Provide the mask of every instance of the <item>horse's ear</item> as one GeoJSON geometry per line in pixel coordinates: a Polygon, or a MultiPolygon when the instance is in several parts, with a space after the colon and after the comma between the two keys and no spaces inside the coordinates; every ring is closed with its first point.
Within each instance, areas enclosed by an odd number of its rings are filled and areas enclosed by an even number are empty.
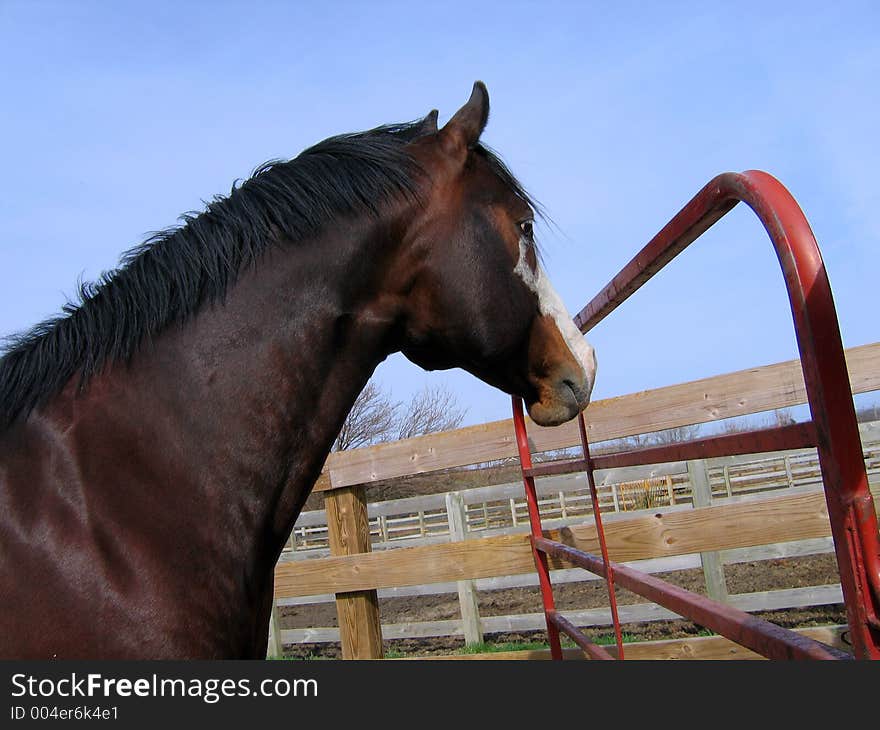
{"type": "Polygon", "coordinates": [[[438,110],[433,108],[418,124],[416,132],[416,136],[419,137],[438,133],[438,110]]]}
{"type": "Polygon", "coordinates": [[[440,136],[444,147],[450,151],[463,148],[467,150],[473,148],[477,143],[487,123],[489,114],[489,100],[488,91],[482,81],[475,81],[472,93],[467,103],[453,115],[441,131],[440,136]]]}

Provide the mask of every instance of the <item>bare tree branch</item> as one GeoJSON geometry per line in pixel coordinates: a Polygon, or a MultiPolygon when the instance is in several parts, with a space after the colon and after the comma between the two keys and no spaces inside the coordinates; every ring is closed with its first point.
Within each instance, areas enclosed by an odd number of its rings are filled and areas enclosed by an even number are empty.
{"type": "Polygon", "coordinates": [[[382,442],[407,438],[457,428],[463,421],[466,411],[458,405],[455,395],[444,385],[433,387],[427,386],[413,397],[405,410],[402,403],[392,401],[374,381],[370,381],[356,400],[334,443],[333,450],[338,451],[363,447],[382,442]]]}
{"type": "Polygon", "coordinates": [[[699,433],[700,429],[700,425],[691,425],[668,429],[654,433],[649,438],[649,442],[654,445],[667,445],[687,442],[695,439],[699,433]]]}
{"type": "Polygon", "coordinates": [[[731,434],[744,432],[769,427],[789,425],[795,423],[796,419],[792,415],[790,409],[775,409],[772,413],[766,413],[759,417],[755,416],[735,419],[725,422],[722,426],[720,432],[723,434],[731,434]]]}
{"type": "Polygon", "coordinates": [[[459,406],[453,393],[452,394],[444,384],[436,387],[427,386],[413,397],[407,409],[399,419],[397,424],[396,435],[397,440],[458,428],[463,421],[466,411],[459,406]]]}
{"type": "Polygon", "coordinates": [[[338,451],[358,448],[388,440],[393,436],[398,418],[400,404],[391,402],[373,381],[370,381],[358,397],[347,417],[334,443],[333,450],[338,451]]]}
{"type": "Polygon", "coordinates": [[[871,404],[859,407],[856,412],[858,422],[867,422],[880,420],[880,404],[876,402],[871,404]]]}

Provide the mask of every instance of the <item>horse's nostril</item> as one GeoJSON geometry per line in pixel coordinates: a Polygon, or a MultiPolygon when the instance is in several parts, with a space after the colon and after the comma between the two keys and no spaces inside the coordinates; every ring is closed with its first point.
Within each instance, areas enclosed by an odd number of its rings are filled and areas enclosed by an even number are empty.
{"type": "Polygon", "coordinates": [[[564,386],[568,388],[575,403],[582,407],[585,406],[589,396],[589,392],[585,390],[584,385],[569,378],[565,378],[561,381],[564,386]]]}

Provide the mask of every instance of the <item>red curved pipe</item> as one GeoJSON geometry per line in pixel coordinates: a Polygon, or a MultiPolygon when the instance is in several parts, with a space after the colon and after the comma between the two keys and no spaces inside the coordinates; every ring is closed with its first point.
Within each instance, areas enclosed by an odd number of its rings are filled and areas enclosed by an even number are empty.
{"type": "Polygon", "coordinates": [[[590,330],[740,201],[747,203],[761,220],[776,250],[788,291],[811,413],[817,434],[819,456],[854,652],[857,657],[880,659],[880,544],[873,500],[869,490],[846,364],[832,294],[818,245],[803,212],[786,188],[775,178],[761,170],[721,174],[711,181],[648,243],[574,319],[582,333],[590,330]]]}

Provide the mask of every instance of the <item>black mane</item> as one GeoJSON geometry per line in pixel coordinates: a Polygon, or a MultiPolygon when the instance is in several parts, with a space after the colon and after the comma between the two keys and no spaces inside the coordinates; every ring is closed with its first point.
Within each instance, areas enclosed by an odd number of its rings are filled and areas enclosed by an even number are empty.
{"type": "MultiPolygon", "coordinates": [[[[61,391],[70,378],[78,374],[81,388],[108,363],[128,360],[143,342],[172,324],[184,322],[204,304],[222,299],[242,269],[255,263],[268,246],[279,240],[298,240],[314,232],[336,216],[362,213],[378,216],[383,206],[396,198],[415,198],[420,171],[405,146],[422,132],[421,122],[382,126],[366,132],[336,136],[314,145],[290,161],[271,161],[259,167],[249,179],[225,196],[216,196],[201,213],[184,213],[180,226],[161,231],[121,256],[119,268],[103,274],[97,282],[79,285],[79,301],[66,303],[60,315],[38,324],[28,332],[7,338],[0,364],[0,430],[61,391]]],[[[481,145],[474,150],[485,157],[496,174],[527,202],[537,206],[494,152],[481,145]]]]}

